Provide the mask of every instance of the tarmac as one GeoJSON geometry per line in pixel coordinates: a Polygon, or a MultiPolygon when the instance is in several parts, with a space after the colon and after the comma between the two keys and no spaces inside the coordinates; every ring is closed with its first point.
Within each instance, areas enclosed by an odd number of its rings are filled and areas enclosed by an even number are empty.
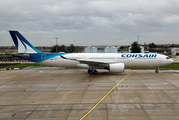
{"type": "Polygon", "coordinates": [[[156,74],[154,70],[132,70],[126,69],[124,74],[116,74],[108,73],[107,71],[99,70],[99,75],[89,75],[85,69],[68,69],[54,68],[50,69],[30,68],[26,70],[22,70],[0,71],[0,120],[76,120],[118,120],[116,119],[125,120],[179,120],[179,71],[173,70],[159,71],[161,72],[156,74]]]}

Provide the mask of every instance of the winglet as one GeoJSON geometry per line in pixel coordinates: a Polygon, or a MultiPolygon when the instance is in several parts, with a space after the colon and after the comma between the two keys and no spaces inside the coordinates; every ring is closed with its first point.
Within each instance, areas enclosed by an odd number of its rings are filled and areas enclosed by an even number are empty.
{"type": "Polygon", "coordinates": [[[64,59],[74,60],[78,60],[77,59],[71,58],[67,58],[62,55],[59,55],[64,59]]]}
{"type": "Polygon", "coordinates": [[[11,36],[13,40],[17,50],[18,50],[18,53],[44,53],[38,50],[27,41],[18,31],[9,31],[11,36]]]}
{"type": "Polygon", "coordinates": [[[65,57],[61,55],[61,57],[64,59],[68,59],[66,58],[65,57]]]}

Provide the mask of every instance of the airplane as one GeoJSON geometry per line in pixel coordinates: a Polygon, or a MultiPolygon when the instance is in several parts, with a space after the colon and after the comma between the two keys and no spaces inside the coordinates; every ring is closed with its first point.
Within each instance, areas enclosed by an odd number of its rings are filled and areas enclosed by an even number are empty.
{"type": "Polygon", "coordinates": [[[96,74],[97,76],[98,72],[97,69],[105,69],[109,71],[109,72],[118,73],[123,73],[125,69],[125,67],[140,68],[156,67],[156,68],[155,72],[158,73],[159,71],[159,67],[168,65],[174,62],[173,61],[173,60],[168,57],[168,56],[160,54],[154,53],[45,53],[38,50],[33,46],[17,31],[9,31],[13,41],[18,51],[18,53],[11,54],[13,55],[11,56],[23,58],[30,61],[38,63],[42,65],[52,66],[59,67],[77,67],[84,68],[88,69],[88,73],[91,74],[96,74]]]}

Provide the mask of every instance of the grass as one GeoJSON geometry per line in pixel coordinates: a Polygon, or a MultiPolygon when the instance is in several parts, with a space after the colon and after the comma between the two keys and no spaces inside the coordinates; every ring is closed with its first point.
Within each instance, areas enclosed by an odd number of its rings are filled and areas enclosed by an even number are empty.
{"type": "MultiPolygon", "coordinates": [[[[7,68],[23,68],[33,66],[33,67],[42,66],[40,64],[36,63],[22,63],[20,64],[8,66],[1,68],[0,69],[7,68]]],[[[167,66],[165,66],[158,68],[161,70],[166,70],[170,69],[175,70],[179,70],[179,63],[173,63],[167,66]]],[[[157,68],[125,68],[127,69],[140,70],[144,70],[155,69],[157,68]]],[[[43,66],[45,66],[44,64],[43,66]]]]}
{"type": "Polygon", "coordinates": [[[160,69],[172,69],[179,70],[179,63],[174,63],[170,64],[171,65],[161,67],[160,69]]]}
{"type": "Polygon", "coordinates": [[[46,52],[51,52],[51,49],[38,49],[39,51],[46,52]]]}
{"type": "MultiPolygon", "coordinates": [[[[172,64],[158,68],[161,70],[179,70],[179,63],[172,63],[172,64]]],[[[127,69],[140,70],[151,70],[149,69],[153,70],[157,68],[125,68],[127,69]]]]}
{"type": "Polygon", "coordinates": [[[4,67],[0,68],[2,69],[9,68],[24,68],[32,66],[34,67],[41,66],[40,64],[36,63],[22,63],[20,64],[12,65],[4,67]]]}

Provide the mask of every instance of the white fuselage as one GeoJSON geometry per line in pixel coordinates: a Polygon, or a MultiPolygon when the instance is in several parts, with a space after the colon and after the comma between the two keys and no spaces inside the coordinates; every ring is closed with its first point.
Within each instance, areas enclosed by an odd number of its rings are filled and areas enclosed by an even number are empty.
{"type": "Polygon", "coordinates": [[[159,67],[171,64],[173,61],[173,60],[168,58],[167,56],[159,54],[141,53],[69,53],[71,54],[66,54],[62,56],[68,59],[65,59],[60,56],[44,61],[40,63],[40,64],[52,66],[63,67],[76,67],[89,68],[89,66],[90,65],[81,63],[80,60],[92,61],[101,62],[105,62],[110,64],[115,63],[124,63],[125,67],[159,67]]]}

